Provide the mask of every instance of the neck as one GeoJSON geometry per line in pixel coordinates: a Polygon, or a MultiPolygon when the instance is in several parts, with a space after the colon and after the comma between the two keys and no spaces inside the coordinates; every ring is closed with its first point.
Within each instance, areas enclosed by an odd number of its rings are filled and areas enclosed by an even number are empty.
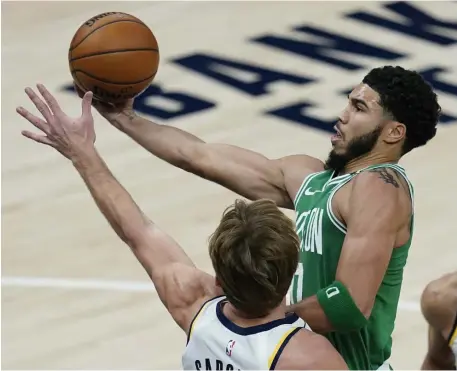
{"type": "Polygon", "coordinates": [[[227,302],[223,307],[223,311],[226,317],[236,324],[241,327],[249,327],[264,324],[276,320],[284,318],[286,313],[286,307],[285,302],[278,306],[265,316],[257,318],[252,318],[235,308],[231,303],[227,302]]]}
{"type": "Polygon", "coordinates": [[[362,156],[350,161],[338,175],[342,175],[355,172],[368,166],[370,166],[387,163],[398,163],[398,159],[384,154],[376,153],[369,153],[369,154],[362,156]]]}

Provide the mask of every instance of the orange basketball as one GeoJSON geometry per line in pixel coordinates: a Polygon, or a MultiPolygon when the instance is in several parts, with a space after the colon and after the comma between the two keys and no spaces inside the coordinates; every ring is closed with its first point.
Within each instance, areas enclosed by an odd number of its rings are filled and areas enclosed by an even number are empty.
{"type": "Polygon", "coordinates": [[[131,15],[120,12],[108,12],[97,15],[85,22],[76,32],[71,42],[68,57],[71,74],[76,84],[84,91],[92,91],[95,98],[106,102],[117,103],[133,98],[145,90],[152,81],[157,73],[159,62],[159,51],[157,41],[151,29],[139,19],[131,15]]]}

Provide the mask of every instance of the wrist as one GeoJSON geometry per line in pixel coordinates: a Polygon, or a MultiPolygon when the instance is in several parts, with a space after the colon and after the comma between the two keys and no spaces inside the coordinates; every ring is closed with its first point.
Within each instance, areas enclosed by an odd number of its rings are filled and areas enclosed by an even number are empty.
{"type": "Polygon", "coordinates": [[[78,151],[73,154],[70,159],[75,167],[79,170],[87,168],[96,163],[100,158],[99,154],[94,146],[92,146],[82,151],[78,151]]]}
{"type": "Polygon", "coordinates": [[[137,115],[133,109],[128,109],[124,110],[120,111],[122,112],[111,113],[105,114],[104,117],[114,126],[118,129],[122,130],[126,127],[130,125],[138,116],[137,115]]]}

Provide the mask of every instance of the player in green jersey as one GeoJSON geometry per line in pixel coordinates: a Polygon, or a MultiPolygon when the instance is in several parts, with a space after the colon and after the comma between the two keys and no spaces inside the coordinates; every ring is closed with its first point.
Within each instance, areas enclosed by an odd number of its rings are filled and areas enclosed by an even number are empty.
{"type": "Polygon", "coordinates": [[[325,334],[344,358],[350,369],[371,369],[388,368],[394,325],[404,270],[413,232],[413,190],[404,170],[397,162],[407,153],[425,144],[435,136],[440,110],[436,94],[418,73],[398,67],[387,66],[371,70],[352,91],[335,127],[336,133],[332,138],[332,149],[326,162],[306,155],[293,155],[278,159],[269,159],[255,152],[229,145],[207,143],[191,134],[173,127],[156,124],[135,114],[132,101],[117,107],[97,104],[96,108],[111,123],[156,156],[176,166],[219,184],[251,200],[267,198],[275,201],[279,206],[296,210],[296,228],[301,241],[300,263],[290,291],[292,303],[291,309],[301,316],[314,331],[325,334]]]}

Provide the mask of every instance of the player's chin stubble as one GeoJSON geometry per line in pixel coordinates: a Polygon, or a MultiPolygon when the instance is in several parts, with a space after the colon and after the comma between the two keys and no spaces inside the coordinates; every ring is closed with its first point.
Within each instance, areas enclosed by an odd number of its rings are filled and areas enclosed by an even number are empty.
{"type": "Polygon", "coordinates": [[[369,133],[352,139],[348,144],[346,150],[342,153],[337,153],[334,148],[330,152],[324,166],[326,170],[332,169],[337,173],[341,172],[346,166],[349,162],[366,154],[370,152],[374,147],[381,133],[382,129],[381,127],[378,127],[369,133]]]}

